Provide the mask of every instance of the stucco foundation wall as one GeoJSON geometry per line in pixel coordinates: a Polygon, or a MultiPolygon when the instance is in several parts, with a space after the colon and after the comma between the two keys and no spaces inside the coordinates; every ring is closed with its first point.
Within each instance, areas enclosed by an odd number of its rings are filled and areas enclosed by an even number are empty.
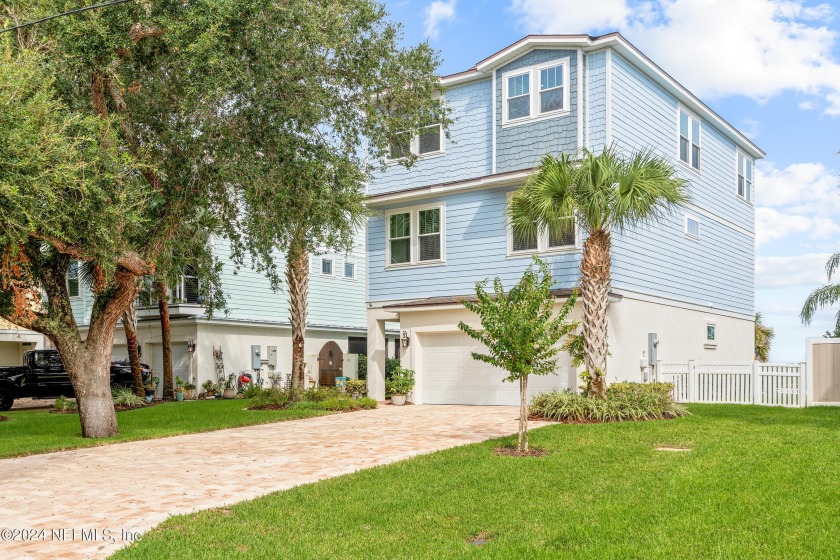
{"type": "Polygon", "coordinates": [[[633,295],[624,294],[622,300],[609,306],[609,335],[611,356],[608,360],[608,378],[610,382],[622,380],[641,381],[642,373],[640,366],[643,351],[647,354],[648,344],[648,333],[656,333],[659,341],[658,349],[658,360],[669,362],[696,360],[704,363],[751,362],[754,358],[754,320],[743,316],[738,317],[720,313],[713,310],[689,309],[662,302],[652,302],[635,299],[633,295]],[[706,348],[706,323],[714,323],[716,327],[716,348],[706,348]]]}
{"type": "Polygon", "coordinates": [[[22,364],[22,353],[21,344],[17,342],[0,342],[0,366],[18,366],[22,364]]]}

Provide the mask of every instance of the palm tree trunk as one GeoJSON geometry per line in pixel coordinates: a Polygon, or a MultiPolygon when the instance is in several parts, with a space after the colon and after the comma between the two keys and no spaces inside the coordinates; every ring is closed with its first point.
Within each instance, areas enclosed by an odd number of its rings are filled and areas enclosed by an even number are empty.
{"type": "Polygon", "coordinates": [[[308,251],[300,244],[292,244],[287,256],[287,263],[286,276],[289,293],[290,320],[292,331],[292,387],[296,388],[304,386],[305,365],[304,356],[305,342],[305,334],[307,318],[309,270],[308,261],[308,251]]]}
{"type": "Polygon", "coordinates": [[[157,281],[155,285],[158,295],[159,312],[161,325],[163,365],[163,399],[174,399],[174,384],[172,364],[171,345],[171,330],[168,303],[168,293],[166,281],[157,281]]]}
{"type": "Polygon", "coordinates": [[[127,343],[127,347],[133,382],[134,393],[141,398],[145,396],[144,382],[140,368],[140,363],[139,350],[137,336],[137,329],[136,306],[134,300],[123,314],[122,319],[125,334],[127,343]]]}
{"type": "Polygon", "coordinates": [[[580,267],[581,272],[580,291],[584,317],[583,321],[585,365],[591,376],[588,389],[590,395],[602,398],[606,397],[606,362],[608,351],[607,308],[611,277],[611,258],[610,254],[611,242],[610,232],[603,230],[593,230],[589,235],[584,244],[582,261],[580,267]]]}

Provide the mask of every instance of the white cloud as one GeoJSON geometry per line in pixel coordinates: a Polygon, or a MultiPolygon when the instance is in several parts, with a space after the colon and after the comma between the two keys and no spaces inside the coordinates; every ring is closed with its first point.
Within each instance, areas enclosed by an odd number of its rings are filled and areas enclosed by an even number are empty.
{"type": "Polygon", "coordinates": [[[827,253],[812,253],[803,255],[784,257],[775,256],[763,257],[758,257],[756,261],[756,288],[779,288],[795,286],[818,287],[826,282],[825,265],[831,255],[827,253]]]}
{"type": "Polygon", "coordinates": [[[696,94],[702,97],[723,97],[731,95],[743,95],[763,101],[789,89],[823,97],[827,103],[826,113],[840,116],[840,61],[834,55],[838,42],[838,33],[825,25],[834,15],[834,7],[825,3],[809,6],[800,1],[766,0],[653,0],[640,2],[629,0],[512,0],[511,6],[528,32],[545,33],[582,33],[618,30],[696,94]]]}
{"type": "Polygon", "coordinates": [[[428,5],[426,9],[425,28],[425,32],[426,36],[432,39],[437,39],[439,36],[441,22],[450,22],[454,20],[456,13],[456,0],[445,1],[439,0],[435,0],[428,5]]]}
{"type": "Polygon", "coordinates": [[[803,101],[798,104],[800,109],[805,110],[812,110],[816,108],[816,104],[812,101],[803,101]]]}

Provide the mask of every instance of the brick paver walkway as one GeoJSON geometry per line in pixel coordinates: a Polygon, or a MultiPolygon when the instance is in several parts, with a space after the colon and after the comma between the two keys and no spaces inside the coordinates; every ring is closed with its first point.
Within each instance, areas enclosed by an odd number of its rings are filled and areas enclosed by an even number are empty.
{"type": "Polygon", "coordinates": [[[143,533],[170,516],[225,505],[296,486],[421,454],[514,433],[519,409],[512,407],[422,406],[384,406],[377,410],[358,412],[101,447],[0,460],[0,468],[4,481],[0,493],[0,529],[45,529],[44,535],[34,534],[35,541],[24,542],[19,534],[11,542],[7,531],[0,542],[0,559],[60,558],[66,560],[103,558],[126,544],[127,533],[143,533]]]}

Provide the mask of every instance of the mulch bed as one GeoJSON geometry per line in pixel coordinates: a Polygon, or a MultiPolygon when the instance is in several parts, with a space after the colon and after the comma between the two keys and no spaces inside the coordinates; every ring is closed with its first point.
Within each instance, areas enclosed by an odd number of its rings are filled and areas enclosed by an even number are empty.
{"type": "Polygon", "coordinates": [[[498,447],[493,450],[495,454],[500,456],[521,457],[540,457],[549,455],[549,451],[537,448],[531,448],[527,451],[520,452],[519,450],[513,447],[498,447]]]}
{"type": "Polygon", "coordinates": [[[4,416],[0,416],[0,422],[8,420],[8,418],[4,416]]]}
{"type": "Polygon", "coordinates": [[[537,415],[529,415],[528,421],[547,422],[562,424],[596,424],[605,423],[628,422],[639,422],[663,420],[674,420],[679,417],[667,418],[644,418],[636,420],[612,420],[604,421],[587,419],[579,420],[572,420],[568,419],[558,420],[537,415]]]}

